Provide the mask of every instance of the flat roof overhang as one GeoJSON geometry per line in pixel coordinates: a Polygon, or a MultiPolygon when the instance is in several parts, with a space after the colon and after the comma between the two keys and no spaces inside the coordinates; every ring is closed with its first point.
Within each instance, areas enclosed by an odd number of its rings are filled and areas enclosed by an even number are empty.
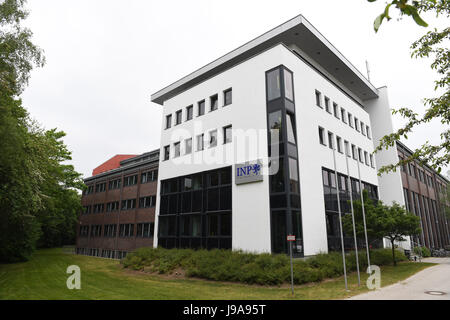
{"type": "Polygon", "coordinates": [[[315,28],[300,14],[294,18],[263,34],[186,76],[166,87],[151,95],[151,101],[162,105],[164,101],[236,65],[280,43],[286,46],[295,45],[302,50],[312,59],[339,81],[356,96],[363,101],[373,99],[378,97],[378,90],[315,28]]]}

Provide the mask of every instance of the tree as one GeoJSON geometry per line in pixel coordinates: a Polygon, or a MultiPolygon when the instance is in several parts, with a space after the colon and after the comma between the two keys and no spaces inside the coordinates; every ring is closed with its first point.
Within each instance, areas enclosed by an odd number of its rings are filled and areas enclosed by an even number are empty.
{"type": "MultiPolygon", "coordinates": [[[[391,206],[386,205],[381,201],[376,201],[369,199],[367,191],[363,190],[364,207],[365,211],[367,234],[369,243],[379,239],[386,238],[391,242],[393,262],[396,266],[395,253],[395,241],[405,241],[405,236],[415,235],[420,233],[420,221],[418,217],[406,211],[405,208],[396,203],[391,206]]],[[[365,238],[363,221],[361,200],[354,200],[353,202],[355,221],[356,237],[362,240],[365,238]]],[[[343,217],[343,229],[348,234],[353,234],[352,216],[348,214],[343,217]]]]}
{"type": "MultiPolygon", "coordinates": [[[[441,77],[436,80],[434,89],[436,93],[443,92],[438,97],[424,98],[425,112],[422,116],[405,107],[393,110],[393,114],[399,114],[408,121],[405,125],[393,133],[383,137],[376,148],[375,152],[392,147],[402,137],[406,139],[408,134],[418,125],[428,123],[434,119],[439,119],[444,129],[440,135],[440,142],[433,145],[427,141],[410,156],[393,164],[380,167],[379,174],[393,171],[398,167],[410,162],[416,160],[422,165],[427,164],[440,173],[442,169],[450,163],[450,88],[450,50],[447,42],[450,38],[450,28],[446,27],[442,30],[434,29],[429,31],[411,45],[411,56],[415,58],[434,58],[431,66],[441,77]]],[[[390,9],[395,8],[400,13],[400,17],[409,16],[420,26],[429,27],[420,15],[424,13],[434,13],[438,16],[450,17],[450,0],[423,0],[419,1],[401,0],[393,0],[387,4],[384,11],[374,20],[374,28],[376,33],[384,20],[390,21],[390,9]]],[[[374,3],[377,0],[366,0],[374,3]]]]}
{"type": "MultiPolygon", "coordinates": [[[[364,208],[365,210],[366,227],[368,239],[369,246],[382,238],[377,220],[378,211],[374,201],[369,198],[367,190],[363,189],[364,208]]],[[[358,200],[353,200],[354,216],[355,221],[356,237],[361,240],[365,240],[365,235],[363,219],[362,207],[362,203],[360,199],[356,199],[358,200]]],[[[344,232],[348,235],[353,235],[353,225],[352,218],[350,214],[345,214],[342,219],[344,232]]]]}
{"type": "Polygon", "coordinates": [[[420,227],[420,218],[406,211],[404,207],[394,202],[393,206],[388,206],[380,204],[382,214],[379,217],[380,233],[391,242],[393,262],[396,266],[395,251],[395,242],[406,241],[405,236],[410,236],[419,234],[421,230],[420,227]]]}
{"type": "Polygon", "coordinates": [[[19,97],[28,82],[30,71],[35,67],[43,66],[44,58],[41,50],[31,42],[32,32],[19,24],[28,14],[23,8],[25,0],[5,0],[0,5],[0,210],[0,261],[12,262],[27,259],[33,252],[37,244],[47,246],[68,241],[67,236],[73,238],[77,214],[81,209],[77,190],[85,187],[79,175],[72,166],[65,163],[71,159],[70,153],[62,140],[65,134],[55,129],[45,131],[29,116],[19,97]]]}

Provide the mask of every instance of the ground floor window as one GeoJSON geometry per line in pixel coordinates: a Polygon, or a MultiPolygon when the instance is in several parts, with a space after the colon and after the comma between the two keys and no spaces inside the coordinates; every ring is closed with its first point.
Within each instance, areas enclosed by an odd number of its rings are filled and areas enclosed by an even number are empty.
{"type": "Polygon", "coordinates": [[[158,228],[158,245],[167,248],[202,248],[211,249],[216,248],[231,249],[232,245],[231,232],[232,210],[231,166],[219,169],[213,170],[161,181],[160,210],[158,228]]]}

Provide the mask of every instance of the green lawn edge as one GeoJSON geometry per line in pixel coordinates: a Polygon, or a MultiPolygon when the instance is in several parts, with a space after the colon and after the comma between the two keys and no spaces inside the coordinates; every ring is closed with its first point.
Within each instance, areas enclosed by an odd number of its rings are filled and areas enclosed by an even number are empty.
{"type": "MultiPolygon", "coordinates": [[[[118,261],[114,260],[85,256],[64,253],[61,248],[38,250],[30,260],[22,263],[8,264],[0,264],[0,300],[82,300],[86,299],[101,300],[138,300],[142,299],[155,300],[288,300],[319,300],[344,299],[370,290],[366,287],[367,273],[361,271],[361,286],[357,286],[357,275],[355,271],[348,275],[348,291],[345,290],[344,277],[328,279],[318,283],[311,283],[294,287],[294,295],[291,295],[290,285],[274,286],[265,286],[220,282],[188,278],[176,279],[122,269],[118,261]],[[81,270],[81,290],[69,290],[66,285],[66,281],[69,276],[66,272],[69,265],[78,265],[81,270]]],[[[404,262],[395,266],[381,266],[381,287],[387,286],[406,279],[425,268],[437,265],[432,263],[404,262]]]]}

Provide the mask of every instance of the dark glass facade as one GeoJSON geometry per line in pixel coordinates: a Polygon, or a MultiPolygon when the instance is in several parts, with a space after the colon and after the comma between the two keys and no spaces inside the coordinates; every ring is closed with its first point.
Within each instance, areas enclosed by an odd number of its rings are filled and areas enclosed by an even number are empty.
{"type": "MultiPolygon", "coordinates": [[[[327,231],[328,251],[336,251],[341,250],[341,245],[339,221],[338,203],[337,198],[337,191],[339,188],[339,194],[340,206],[342,215],[351,214],[350,195],[350,188],[348,176],[338,172],[338,189],[336,183],[335,171],[326,168],[322,168],[322,175],[324,192],[325,212],[327,231]]],[[[369,198],[375,201],[378,200],[378,191],[377,186],[362,181],[362,187],[368,191],[369,198]]],[[[360,187],[358,179],[350,177],[352,194],[353,201],[360,200],[360,187]]],[[[344,231],[344,245],[345,249],[354,249],[354,243],[353,234],[346,234],[344,231]]],[[[369,244],[373,247],[382,247],[381,239],[369,244]]],[[[365,247],[365,242],[358,240],[358,247],[361,248],[365,247]]]]}
{"type": "Polygon", "coordinates": [[[232,205],[231,166],[219,169],[202,172],[161,181],[161,187],[159,221],[158,245],[167,248],[205,248],[209,249],[216,248],[231,249],[232,245],[231,227],[232,217],[232,205]]]}
{"type": "Polygon", "coordinates": [[[271,221],[271,239],[272,253],[289,253],[289,246],[286,235],[296,235],[296,240],[293,246],[293,255],[298,256],[303,256],[302,229],[298,158],[296,135],[294,84],[293,73],[284,66],[279,66],[266,72],[266,98],[268,133],[269,158],[271,168],[279,168],[269,176],[270,207],[271,221]],[[278,149],[278,154],[271,154],[274,149],[278,149]]]}

